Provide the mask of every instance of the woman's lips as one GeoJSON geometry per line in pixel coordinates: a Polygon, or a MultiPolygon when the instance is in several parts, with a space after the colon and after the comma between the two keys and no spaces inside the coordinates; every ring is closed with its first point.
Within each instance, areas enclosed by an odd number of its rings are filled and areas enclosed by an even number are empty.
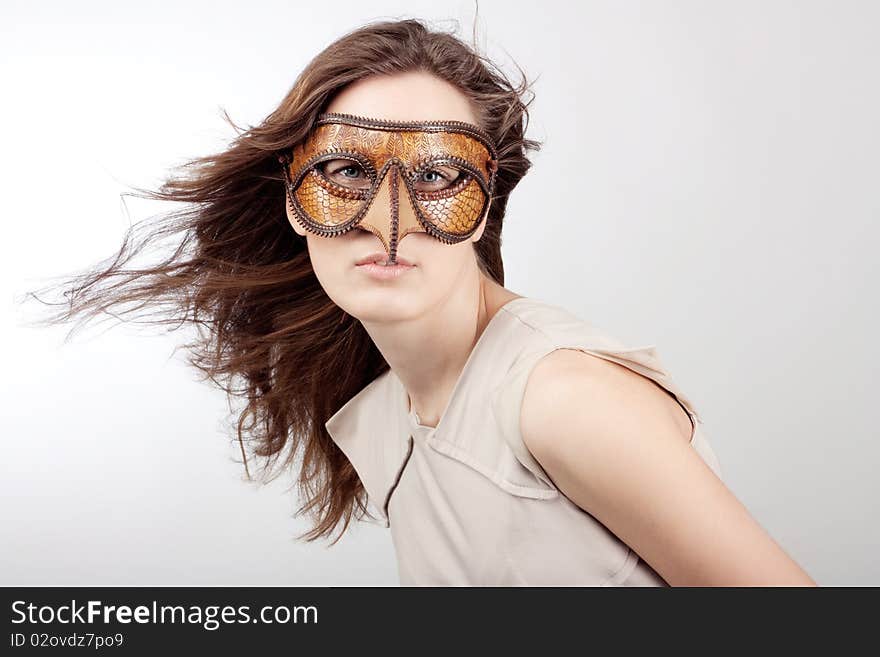
{"type": "Polygon", "coordinates": [[[400,258],[398,264],[392,265],[384,265],[372,262],[357,265],[356,268],[371,277],[380,280],[388,280],[395,279],[414,269],[414,265],[403,264],[400,258]]]}
{"type": "MultiPolygon", "coordinates": [[[[356,265],[361,265],[378,262],[385,263],[389,257],[385,252],[374,252],[362,258],[356,262],[356,265]]],[[[396,255],[396,262],[405,265],[413,266],[415,264],[400,255],[396,255]]]]}

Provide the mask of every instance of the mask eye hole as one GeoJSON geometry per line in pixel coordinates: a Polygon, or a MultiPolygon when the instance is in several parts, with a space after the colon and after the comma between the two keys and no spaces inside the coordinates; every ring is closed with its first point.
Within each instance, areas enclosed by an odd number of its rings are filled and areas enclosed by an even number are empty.
{"type": "Polygon", "coordinates": [[[434,165],[420,170],[415,175],[413,179],[413,185],[416,190],[422,192],[437,192],[449,189],[457,186],[467,174],[459,169],[448,165],[434,165]]]}
{"type": "Polygon", "coordinates": [[[367,191],[371,186],[372,180],[361,164],[354,160],[343,158],[324,160],[315,165],[315,171],[328,181],[336,185],[349,189],[367,191]]]}
{"type": "Polygon", "coordinates": [[[410,184],[417,197],[423,200],[446,198],[455,195],[461,191],[470,183],[473,176],[470,172],[448,161],[441,162],[429,162],[419,167],[410,177],[410,184]]]}

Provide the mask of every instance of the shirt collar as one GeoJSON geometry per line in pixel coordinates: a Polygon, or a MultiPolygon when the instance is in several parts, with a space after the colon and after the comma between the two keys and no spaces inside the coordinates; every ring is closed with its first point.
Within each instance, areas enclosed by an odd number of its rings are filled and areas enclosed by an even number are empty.
{"type": "MultiPolygon", "coordinates": [[[[408,394],[403,384],[391,369],[380,375],[351,398],[325,422],[325,427],[333,440],[342,448],[354,450],[376,438],[376,434],[380,431],[393,438],[409,431],[415,418],[410,412],[408,394]]],[[[509,317],[509,309],[519,303],[527,303],[532,300],[527,297],[515,297],[500,307],[484,329],[470,353],[451,394],[444,416],[450,411],[481,351],[489,343],[494,332],[504,330],[504,320],[509,317]]],[[[443,424],[442,417],[438,427],[443,424]]]]}
{"type": "Polygon", "coordinates": [[[436,429],[417,426],[409,407],[409,397],[404,385],[391,369],[385,371],[351,398],[325,422],[325,427],[332,440],[345,454],[357,472],[371,500],[381,513],[387,527],[388,521],[384,506],[397,481],[397,476],[408,458],[411,436],[420,432],[436,435],[444,430],[444,420],[451,412],[468,380],[478,356],[491,343],[493,332],[503,331],[508,308],[518,303],[527,303],[528,297],[517,297],[504,304],[489,321],[470,353],[453,390],[446,408],[436,429]]]}
{"type": "Polygon", "coordinates": [[[401,420],[401,402],[394,385],[390,368],[371,382],[355,395],[324,423],[329,435],[351,462],[366,490],[369,500],[381,514],[382,521],[388,526],[385,504],[396,482],[397,475],[403,466],[408,455],[409,437],[408,428],[401,420]]]}

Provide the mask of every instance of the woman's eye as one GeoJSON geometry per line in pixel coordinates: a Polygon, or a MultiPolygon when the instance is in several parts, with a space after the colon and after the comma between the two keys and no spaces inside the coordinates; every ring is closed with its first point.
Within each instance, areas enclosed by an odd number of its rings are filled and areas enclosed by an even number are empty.
{"type": "Polygon", "coordinates": [[[431,169],[421,173],[417,182],[424,188],[431,190],[437,190],[444,189],[452,185],[458,179],[461,174],[458,170],[444,167],[444,168],[431,169]]]}
{"type": "Polygon", "coordinates": [[[370,186],[370,181],[360,164],[349,160],[331,160],[323,163],[319,168],[322,174],[329,180],[343,186],[353,188],[366,188],[370,186]]]}

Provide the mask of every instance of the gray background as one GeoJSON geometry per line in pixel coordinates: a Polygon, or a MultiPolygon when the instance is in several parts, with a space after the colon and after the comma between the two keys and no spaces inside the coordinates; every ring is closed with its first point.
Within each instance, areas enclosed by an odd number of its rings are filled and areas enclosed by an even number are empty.
{"type": "MultiPolygon", "coordinates": [[[[509,289],[559,304],[633,344],[656,343],[666,365],[700,411],[730,487],[774,538],[822,585],[880,585],[876,437],[878,229],[880,5],[873,2],[520,2],[482,0],[477,27],[481,46],[514,77],[513,58],[536,83],[529,134],[546,145],[510,202],[504,244],[509,289]]],[[[223,148],[234,132],[219,116],[222,106],[240,126],[257,124],[279,102],[306,61],[342,33],[374,18],[456,19],[469,39],[474,11],[472,2],[369,2],[254,2],[60,3],[3,2],[0,18],[3,220],[2,425],[0,584],[397,584],[389,531],[362,523],[335,546],[294,542],[305,521],[291,519],[294,504],[287,476],[264,486],[244,483],[223,394],[198,381],[174,347],[187,336],[103,323],[62,345],[66,328],[35,330],[21,326],[35,308],[14,303],[24,292],[114,254],[129,223],[168,208],[118,196],[130,185],[157,186],[166,169],[191,157],[223,148]]]]}

